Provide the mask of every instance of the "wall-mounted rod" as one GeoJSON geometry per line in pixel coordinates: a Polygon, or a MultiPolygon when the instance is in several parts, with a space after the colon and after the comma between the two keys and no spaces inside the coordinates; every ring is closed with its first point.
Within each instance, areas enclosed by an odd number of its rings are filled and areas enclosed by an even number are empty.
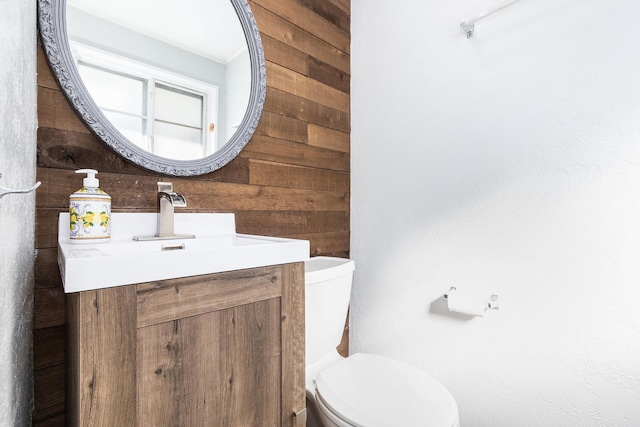
{"type": "Polygon", "coordinates": [[[468,19],[461,22],[460,26],[467,36],[468,39],[474,36],[475,23],[504,9],[510,7],[524,0],[510,0],[493,8],[484,11],[468,19]]]}
{"type": "Polygon", "coordinates": [[[8,194],[12,194],[29,193],[35,191],[41,184],[41,182],[37,181],[31,188],[23,189],[11,189],[0,186],[0,198],[8,194]]]}

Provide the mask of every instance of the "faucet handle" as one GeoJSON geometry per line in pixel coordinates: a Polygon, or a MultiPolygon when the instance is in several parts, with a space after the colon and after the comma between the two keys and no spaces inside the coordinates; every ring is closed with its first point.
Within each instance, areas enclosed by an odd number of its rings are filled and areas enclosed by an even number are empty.
{"type": "Polygon", "coordinates": [[[158,190],[158,192],[173,192],[173,184],[170,182],[157,182],[158,190]]]}

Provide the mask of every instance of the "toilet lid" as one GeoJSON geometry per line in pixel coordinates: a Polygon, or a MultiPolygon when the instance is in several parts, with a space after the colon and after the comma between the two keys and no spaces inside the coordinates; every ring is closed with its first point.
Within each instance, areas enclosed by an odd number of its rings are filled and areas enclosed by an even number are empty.
{"type": "Polygon", "coordinates": [[[457,405],[448,390],[428,374],[410,365],[383,356],[357,353],[339,362],[322,371],[316,378],[316,390],[318,398],[337,416],[355,426],[377,427],[402,426],[417,426],[450,427],[456,424],[458,419],[457,405]]]}

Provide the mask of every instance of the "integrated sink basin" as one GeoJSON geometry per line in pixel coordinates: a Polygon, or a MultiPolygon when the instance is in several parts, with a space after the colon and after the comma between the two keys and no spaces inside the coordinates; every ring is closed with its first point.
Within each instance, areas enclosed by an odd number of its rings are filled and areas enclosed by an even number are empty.
{"type": "Polygon", "coordinates": [[[111,241],[102,243],[70,243],[69,213],[60,213],[58,228],[58,261],[65,292],[69,293],[125,285],[280,264],[306,261],[309,257],[309,241],[242,234],[236,234],[234,214],[218,213],[175,213],[174,224],[176,234],[195,234],[196,238],[146,241],[134,241],[133,237],[139,235],[153,235],[157,230],[157,213],[111,213],[111,241]]]}

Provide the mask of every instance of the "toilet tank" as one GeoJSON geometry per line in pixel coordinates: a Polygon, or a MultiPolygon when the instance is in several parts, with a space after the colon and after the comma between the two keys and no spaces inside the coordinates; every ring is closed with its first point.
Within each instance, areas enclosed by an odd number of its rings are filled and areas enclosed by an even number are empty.
{"type": "Polygon", "coordinates": [[[327,355],[334,354],[341,340],[349,305],[354,267],[353,260],[331,257],[311,257],[305,264],[305,332],[306,364],[309,365],[327,355]]]}

